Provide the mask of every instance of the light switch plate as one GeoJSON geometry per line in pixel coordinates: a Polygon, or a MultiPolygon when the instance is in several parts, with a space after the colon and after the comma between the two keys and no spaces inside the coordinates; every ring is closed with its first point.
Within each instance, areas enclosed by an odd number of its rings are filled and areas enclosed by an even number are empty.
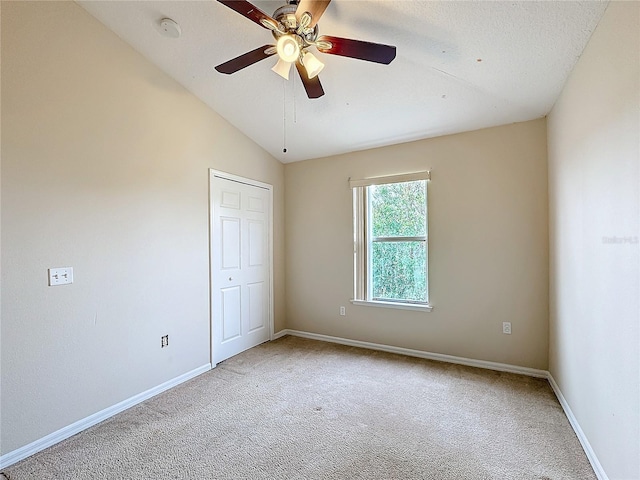
{"type": "Polygon", "coordinates": [[[73,267],[59,267],[57,268],[52,268],[48,270],[49,274],[49,286],[55,286],[60,285],[69,284],[73,283],[73,267]]]}

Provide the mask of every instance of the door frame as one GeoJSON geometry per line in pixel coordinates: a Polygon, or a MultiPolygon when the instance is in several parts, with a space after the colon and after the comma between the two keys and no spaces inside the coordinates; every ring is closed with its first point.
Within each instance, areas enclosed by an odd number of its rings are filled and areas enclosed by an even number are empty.
{"type": "Polygon", "coordinates": [[[214,331],[213,320],[213,300],[214,296],[213,287],[213,257],[214,213],[214,194],[213,181],[216,177],[221,179],[233,181],[264,189],[268,191],[268,203],[267,210],[269,218],[268,223],[268,242],[267,251],[269,258],[268,266],[269,284],[268,312],[269,334],[269,341],[273,340],[274,334],[274,288],[273,281],[274,277],[273,264],[273,186],[267,183],[217,170],[213,169],[209,169],[209,233],[208,237],[209,243],[209,331],[210,353],[210,361],[213,369],[215,368],[213,346],[214,345],[213,338],[214,331]]]}

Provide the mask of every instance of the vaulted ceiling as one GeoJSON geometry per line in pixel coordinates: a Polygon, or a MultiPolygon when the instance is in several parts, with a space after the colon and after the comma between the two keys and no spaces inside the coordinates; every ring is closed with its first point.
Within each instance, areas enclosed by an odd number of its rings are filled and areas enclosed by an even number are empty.
{"type": "MultiPolygon", "coordinates": [[[[257,47],[275,43],[270,32],[214,0],[200,1],[78,1],[82,7],[276,158],[285,163],[544,117],[550,111],[566,80],[606,8],[607,1],[371,1],[333,0],[319,22],[320,34],[363,40],[397,46],[397,57],[389,66],[314,52],[326,65],[320,76],[325,95],[318,99],[309,100],[297,75],[286,81],[270,70],[277,60],[273,56],[231,75],[219,74],[213,67],[257,47]],[[167,16],[180,25],[182,33],[178,39],[160,35],[159,21],[167,16]]],[[[255,0],[253,4],[270,15],[285,2],[255,0]]]]}

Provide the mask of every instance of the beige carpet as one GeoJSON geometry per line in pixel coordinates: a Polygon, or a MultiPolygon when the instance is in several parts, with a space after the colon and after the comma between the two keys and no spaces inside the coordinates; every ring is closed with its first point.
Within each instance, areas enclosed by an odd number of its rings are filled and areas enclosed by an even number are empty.
{"type": "Polygon", "coordinates": [[[546,380],[483,370],[285,336],[230,359],[208,372],[4,470],[9,480],[36,479],[272,479],[571,479],[588,480],[596,478],[578,441],[546,380]]]}

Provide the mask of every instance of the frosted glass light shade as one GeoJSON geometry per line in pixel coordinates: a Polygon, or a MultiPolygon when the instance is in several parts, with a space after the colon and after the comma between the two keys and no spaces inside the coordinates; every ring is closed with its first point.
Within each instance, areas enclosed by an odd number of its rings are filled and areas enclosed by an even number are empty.
{"type": "Polygon", "coordinates": [[[272,68],[272,72],[273,71],[282,77],[287,80],[289,79],[289,74],[291,67],[292,63],[284,61],[283,60],[279,58],[277,64],[272,68]]]}
{"type": "Polygon", "coordinates": [[[311,79],[317,76],[321,72],[325,65],[320,61],[311,53],[306,53],[303,57],[302,62],[307,72],[308,78],[311,79]]]}
{"type": "Polygon", "coordinates": [[[285,61],[290,63],[295,61],[299,58],[300,51],[298,43],[295,38],[291,35],[282,35],[277,42],[277,52],[281,60],[285,61]]]}

